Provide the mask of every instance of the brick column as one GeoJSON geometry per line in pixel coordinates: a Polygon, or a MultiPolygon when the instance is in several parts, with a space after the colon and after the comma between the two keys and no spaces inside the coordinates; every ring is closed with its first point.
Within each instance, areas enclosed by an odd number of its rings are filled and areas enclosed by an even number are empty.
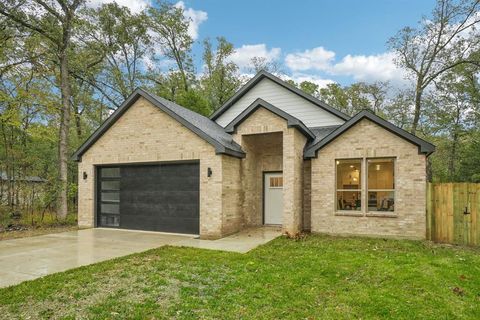
{"type": "Polygon", "coordinates": [[[292,235],[302,231],[303,199],[303,150],[307,139],[295,128],[289,128],[284,131],[283,140],[283,208],[283,231],[292,234],[292,235]]]}
{"type": "Polygon", "coordinates": [[[200,161],[200,239],[217,239],[222,238],[222,199],[222,176],[223,172],[222,167],[222,157],[217,155],[200,161]],[[212,175],[208,178],[207,171],[209,167],[212,171],[212,175]]]}

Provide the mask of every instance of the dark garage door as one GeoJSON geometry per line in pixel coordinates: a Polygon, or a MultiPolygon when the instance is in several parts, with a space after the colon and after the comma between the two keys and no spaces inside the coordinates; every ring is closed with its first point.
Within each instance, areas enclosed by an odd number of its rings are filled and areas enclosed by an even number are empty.
{"type": "Polygon", "coordinates": [[[104,227],[183,233],[199,234],[199,163],[184,163],[182,164],[166,164],[111,167],[102,167],[98,169],[98,225],[104,227]]]}

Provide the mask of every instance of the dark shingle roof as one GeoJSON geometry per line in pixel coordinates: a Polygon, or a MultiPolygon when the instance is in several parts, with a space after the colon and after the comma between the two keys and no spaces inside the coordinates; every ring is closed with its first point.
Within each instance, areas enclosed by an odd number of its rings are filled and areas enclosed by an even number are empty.
{"type": "Polygon", "coordinates": [[[335,126],[315,127],[311,127],[309,128],[313,133],[315,136],[315,140],[311,142],[310,146],[311,145],[318,143],[321,140],[327,136],[339,127],[342,125],[333,125],[335,126]]]}
{"type": "Polygon", "coordinates": [[[80,161],[81,157],[115,122],[140,96],[144,98],[179,122],[209,143],[214,146],[217,154],[226,154],[237,157],[244,157],[245,154],[237,143],[233,141],[232,136],[225,132],[223,128],[213,121],[197,113],[185,108],[165,99],[149,93],[141,89],[136,89],[125,101],[79,148],[73,155],[73,160],[80,161]]]}
{"type": "Polygon", "coordinates": [[[432,144],[400,128],[387,121],[367,110],[362,110],[342,125],[336,128],[322,138],[317,140],[317,139],[305,148],[304,157],[307,158],[311,158],[316,157],[317,151],[321,149],[343,133],[363,119],[367,119],[413,144],[418,146],[419,153],[427,154],[427,156],[435,151],[435,146],[432,144]]]}
{"type": "Polygon", "coordinates": [[[156,95],[150,94],[153,97],[166,107],[176,114],[184,119],[216,141],[226,148],[236,152],[243,153],[241,147],[233,140],[231,135],[225,132],[224,128],[219,125],[215,122],[206,117],[172,102],[156,95]]]}

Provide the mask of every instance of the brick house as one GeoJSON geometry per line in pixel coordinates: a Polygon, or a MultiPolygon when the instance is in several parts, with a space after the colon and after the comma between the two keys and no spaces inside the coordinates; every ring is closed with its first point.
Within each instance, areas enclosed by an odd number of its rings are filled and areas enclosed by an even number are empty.
{"type": "Polygon", "coordinates": [[[350,117],[266,72],[260,72],[244,86],[209,118],[200,115],[162,98],[138,89],[110,116],[74,154],[79,170],[79,193],[78,220],[81,227],[108,227],[197,234],[206,239],[220,238],[250,226],[281,225],[285,232],[296,233],[305,230],[323,233],[402,237],[420,239],[425,238],[426,223],[425,219],[426,159],[435,149],[433,145],[366,111],[350,117]]]}

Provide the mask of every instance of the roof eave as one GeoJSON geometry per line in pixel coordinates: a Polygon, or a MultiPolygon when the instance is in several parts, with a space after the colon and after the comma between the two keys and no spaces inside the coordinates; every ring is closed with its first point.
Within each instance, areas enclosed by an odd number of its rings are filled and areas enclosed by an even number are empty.
{"type": "Polygon", "coordinates": [[[145,98],[147,100],[153,105],[157,107],[179,122],[201,138],[206,141],[214,147],[217,153],[227,153],[234,156],[242,158],[242,152],[240,151],[232,150],[227,148],[204,132],[180,116],[178,115],[158,101],[147,92],[139,88],[134,91],[120,107],[102,123],[102,124],[77,150],[72,156],[73,161],[81,162],[81,157],[115,122],[127,109],[141,97],[145,98]]]}
{"type": "Polygon", "coordinates": [[[356,124],[363,119],[367,119],[379,125],[385,129],[417,146],[419,154],[425,154],[427,157],[435,151],[435,146],[432,144],[400,128],[368,111],[362,111],[358,113],[348,121],[321,140],[314,145],[305,150],[304,158],[308,159],[317,157],[318,151],[356,124]]]}
{"type": "Polygon", "coordinates": [[[236,132],[236,128],[245,120],[259,108],[262,107],[276,115],[287,121],[287,127],[294,127],[304,134],[310,141],[315,139],[315,136],[302,121],[290,115],[278,108],[260,98],[258,98],[234,119],[225,127],[225,132],[232,134],[236,132]]]}
{"type": "Polygon", "coordinates": [[[330,106],[324,102],[308,94],[292,85],[269,73],[263,70],[262,70],[245,84],[242,88],[238,91],[228,100],[210,116],[210,120],[215,120],[225,112],[237,101],[247,92],[255,85],[264,78],[267,78],[272,81],[290,91],[296,94],[309,101],[315,105],[336,116],[345,121],[349,120],[351,118],[342,112],[330,106]]]}
{"type": "Polygon", "coordinates": [[[143,90],[137,88],[127,99],[123,104],[119,107],[98,127],[82,145],[78,148],[72,156],[72,160],[79,162],[81,161],[81,156],[97,141],[124,112],[141,96],[143,90]]]}
{"type": "Polygon", "coordinates": [[[247,153],[234,150],[227,148],[223,147],[221,148],[216,148],[216,154],[218,155],[223,154],[231,156],[238,158],[245,158],[247,153]]]}

